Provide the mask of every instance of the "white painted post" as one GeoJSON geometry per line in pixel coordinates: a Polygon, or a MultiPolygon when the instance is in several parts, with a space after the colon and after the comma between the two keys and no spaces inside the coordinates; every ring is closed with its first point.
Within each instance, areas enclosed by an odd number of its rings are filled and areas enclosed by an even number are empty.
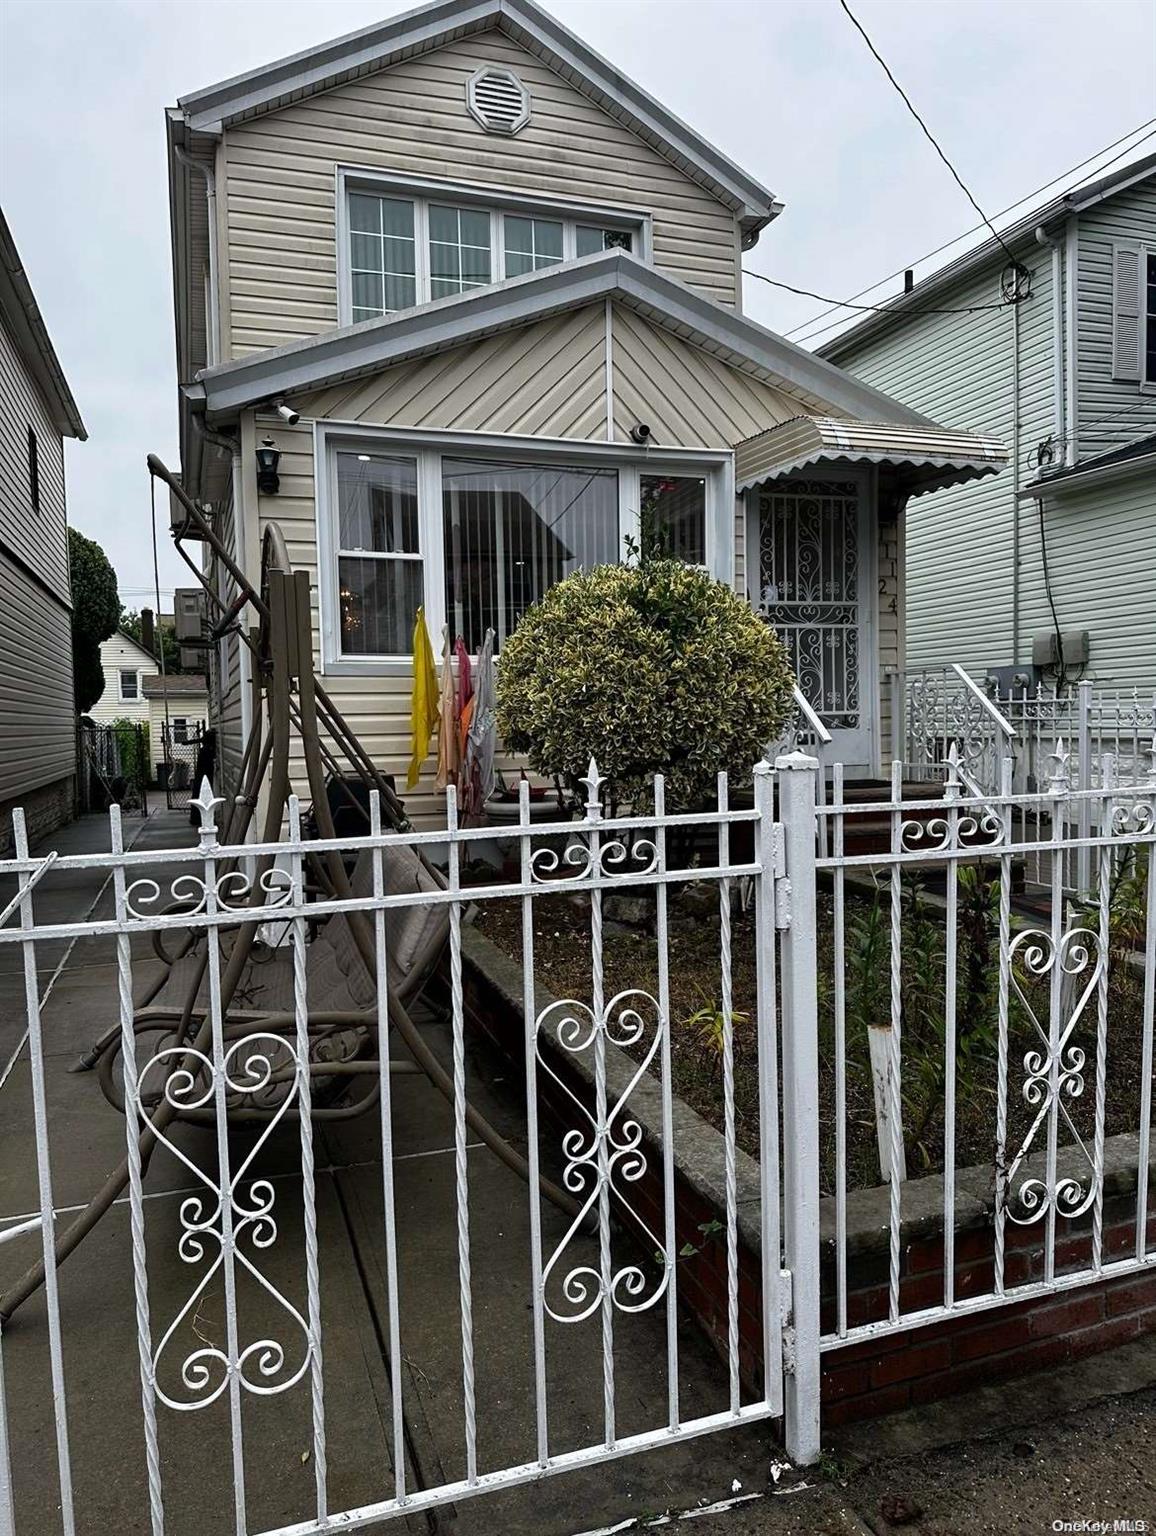
{"type": "MultiPolygon", "coordinates": [[[[1093,683],[1087,679],[1077,684],[1077,763],[1078,767],[1077,788],[1082,791],[1091,790],[1092,749],[1091,712],[1093,683]]],[[[1077,896],[1082,900],[1089,898],[1091,882],[1091,849],[1086,845],[1077,849],[1076,870],[1077,896]]],[[[1091,801],[1085,798],[1078,802],[1078,834],[1081,840],[1091,836],[1091,801]]]]}
{"type": "Polygon", "coordinates": [[[908,754],[906,748],[906,692],[904,670],[894,667],[889,674],[891,715],[890,719],[891,761],[908,761],[908,754]]]}
{"type": "Polygon", "coordinates": [[[792,1275],[793,1371],[786,1379],[785,1434],[787,1454],[799,1465],[813,1464],[820,1454],[819,1127],[817,1025],[816,790],[817,760],[803,753],[793,753],[776,759],[786,861],[786,876],[790,883],[789,918],[782,944],[784,1248],[785,1265],[792,1275]]]}

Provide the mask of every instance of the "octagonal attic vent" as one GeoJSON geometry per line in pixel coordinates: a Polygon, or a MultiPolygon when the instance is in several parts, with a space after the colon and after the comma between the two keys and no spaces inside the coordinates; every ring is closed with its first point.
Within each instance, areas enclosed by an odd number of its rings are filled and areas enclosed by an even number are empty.
{"type": "Polygon", "coordinates": [[[528,90],[513,71],[495,67],[484,67],[471,76],[467,83],[467,103],[470,113],[486,131],[509,135],[516,133],[530,121],[530,98],[528,90]]]}

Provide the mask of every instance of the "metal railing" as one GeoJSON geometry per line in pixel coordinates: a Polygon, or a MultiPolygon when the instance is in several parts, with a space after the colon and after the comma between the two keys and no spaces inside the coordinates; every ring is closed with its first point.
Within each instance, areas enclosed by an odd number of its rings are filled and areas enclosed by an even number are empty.
{"type": "MultiPolygon", "coordinates": [[[[1063,774],[1074,790],[1093,788],[1110,780],[1117,785],[1143,785],[1149,780],[1156,757],[1156,692],[1107,690],[1087,679],[1062,692],[1050,684],[1023,685],[997,697],[985,690],[961,665],[890,674],[894,757],[903,761],[909,777],[942,782],[952,750],[968,782],[994,793],[999,790],[1003,759],[1012,762],[1012,789],[1017,796],[1038,795],[1053,777],[1062,759],[1063,774]]],[[[1066,890],[1080,897],[1088,893],[1092,867],[1087,853],[1077,849],[1066,890]]],[[[1046,888],[1050,875],[1040,858],[1024,856],[1029,882],[1046,888]]],[[[1031,817],[1036,835],[1046,830],[1047,811],[1039,805],[1017,811],[1017,817],[1031,817]]],[[[1088,806],[1076,806],[1080,837],[1088,837],[1088,806]]]]}
{"type": "Polygon", "coordinates": [[[846,803],[842,766],[833,764],[831,803],[819,803],[817,760],[797,751],[756,767],[753,808],[732,808],[724,775],[712,809],[671,815],[658,777],[651,807],[607,818],[604,781],[592,761],[579,819],[534,824],[522,783],[515,868],[467,885],[472,854],[491,829],[460,827],[451,788],[445,830],[382,833],[376,800],[368,836],[307,840],[295,799],[281,841],[222,846],[207,784],[196,846],[125,851],[114,805],[108,853],[37,859],[15,814],[16,855],[0,868],[18,887],[0,943],[23,952],[37,1216],[12,1215],[5,1251],[40,1233],[47,1305],[28,1322],[47,1334],[60,1486],[11,1479],[39,1417],[8,1423],[0,1393],[0,1490],[28,1531],[77,1529],[70,1445],[93,1431],[92,1408],[69,1393],[70,1371],[91,1344],[82,1284],[59,1287],[53,1182],[70,1142],[53,1121],[54,1020],[37,998],[38,946],[79,937],[114,949],[117,1076],[103,1084],[125,1115],[129,1220],[108,1232],[94,1262],[125,1264],[122,1317],[104,1311],[101,1330],[136,1345],[100,1354],[124,1399],[133,1372],[144,1448],[126,1427],[120,1480],[156,1533],[163,1531],[171,1468],[200,1453],[206,1409],[231,1448],[198,1487],[204,1529],[257,1529],[250,1481],[263,1459],[245,1437],[256,1397],[264,1430],[294,1412],[312,1479],[307,1505],[266,1528],[268,1536],[321,1536],[782,1413],[788,1452],[804,1463],[818,1456],[821,1351],[1153,1267],[1146,1177],[1137,1177],[1127,1251],[1106,1243],[1106,1140],[1123,1116],[1145,1171],[1151,1148],[1156,935],[1156,785],[1073,787],[1061,760],[1040,792],[1018,795],[1005,757],[996,789],[974,794],[949,751],[942,795],[904,800],[904,764],[893,764],[890,793],[873,804],[846,803]],[[381,1432],[394,1457],[368,1503],[335,1508],[334,1467],[364,1449],[335,1441],[323,1328],[341,1306],[319,1216],[313,1122],[354,1073],[376,1073],[374,1220],[384,1248],[381,1345],[392,1367],[381,1432]],[[672,1000],[672,907],[691,886],[708,895],[692,920],[711,929],[708,986],[718,988],[720,1366],[716,1405],[683,1402],[678,1314],[683,1250],[675,1192],[681,1133],[671,1063],[679,1023],[672,1000]],[[472,912],[504,903],[517,915],[527,1187],[503,1217],[502,1281],[526,1354],[511,1363],[501,1305],[477,1306],[477,1164],[470,1166],[465,928],[472,912]],[[435,1202],[406,1203],[396,1181],[399,1129],[387,1042],[406,914],[448,912],[445,1029],[452,1135],[441,1244],[423,1250],[420,1287],[403,1265],[412,1230],[426,1231],[435,1202]],[[411,1474],[403,1371],[419,1311],[443,1294],[456,1343],[449,1417],[460,1435],[455,1474],[420,1484],[411,1474]],[[909,1293],[906,1171],[918,1157],[935,1165],[943,1254],[939,1296],[909,1293]],[[543,901],[581,902],[583,975],[563,1001],[544,996],[537,958],[543,901]],[[656,1423],[624,1422],[615,1339],[646,1317],[666,1379],[656,1423]],[[850,1197],[884,1179],[887,1296],[854,1294],[850,1272],[850,1197]],[[608,947],[607,903],[625,893],[646,898],[653,915],[653,974],[608,947]],[[67,922],[38,908],[53,877],[112,874],[114,910],[67,922]],[[259,923],[273,938],[259,965],[263,987],[279,970],[289,1004],[263,1011],[229,964],[238,928],[259,923]],[[193,991],[133,1004],[142,940],[194,967],[193,991]],[[961,1207],[991,1183],[991,1266],[958,1280],[961,1207]],[[476,1381],[494,1365],[534,1408],[522,1431],[496,1438],[476,1381]],[[550,1392],[574,1392],[579,1359],[592,1386],[589,1442],[557,1445],[550,1392]],[[739,1200],[738,1020],[755,1015],[740,1060],[757,1093],[741,1105],[745,1135],[755,1138],[757,1190],[739,1200]],[[1034,853],[1050,879],[1048,915],[1025,922],[1014,908],[1017,865],[1034,853]],[[443,850],[448,879],[419,889],[392,876],[399,851],[443,850]],[[316,993],[329,946],[341,975],[365,971],[359,1011],[316,993]],[[352,896],[340,898],[305,875],[328,850],[353,863],[352,896]],[[1065,869],[1083,851],[1092,863],[1091,904],[1070,910],[1065,869]],[[154,1138],[193,1188],[148,1188],[154,1138]],[[821,1176],[835,1205],[831,1265],[820,1265],[821,1176]],[[1013,1265],[1014,1231],[1033,1234],[1039,1271],[1013,1265]],[[210,1141],[182,1140],[171,1127],[182,1116],[213,1131],[210,1141]],[[740,884],[754,887],[754,923],[735,913],[740,884]],[[864,1146],[864,1082],[877,1112],[864,1146]],[[211,1288],[220,1327],[198,1324],[211,1288]],[[282,1172],[268,1176],[260,1159],[276,1145],[282,1172]],[[681,863],[676,851],[693,829],[699,850],[681,863]],[[1072,1233],[1085,1231],[1087,1251],[1071,1256],[1072,1233]],[[756,1225],[756,1244],[743,1248],[742,1221],[756,1225]],[[703,828],[718,852],[702,858],[703,828]],[[541,1182],[556,1167],[562,1192],[541,1182]]]}

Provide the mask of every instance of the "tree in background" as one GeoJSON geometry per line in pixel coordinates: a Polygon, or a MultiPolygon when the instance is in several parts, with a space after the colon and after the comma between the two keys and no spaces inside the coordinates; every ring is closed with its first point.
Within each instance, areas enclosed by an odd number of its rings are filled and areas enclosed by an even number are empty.
{"type": "MultiPolygon", "coordinates": [[[[179,645],[176,639],[173,624],[164,622],[154,615],[154,634],[163,655],[165,675],[172,675],[181,671],[179,645]]],[[[122,612],[118,626],[121,631],[147,650],[142,639],[141,617],[139,611],[126,609],[122,612]]]]}
{"type": "Polygon", "coordinates": [[[100,657],[100,644],[115,632],[121,612],[116,575],[101,546],[70,526],[68,530],[72,605],[72,641],[75,703],[78,713],[85,714],[98,702],[104,691],[105,682],[100,657]]]}

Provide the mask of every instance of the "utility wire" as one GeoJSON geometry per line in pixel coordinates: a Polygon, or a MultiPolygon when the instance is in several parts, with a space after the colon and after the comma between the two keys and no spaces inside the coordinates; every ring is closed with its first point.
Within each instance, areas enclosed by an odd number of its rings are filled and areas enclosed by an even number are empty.
{"type": "Polygon", "coordinates": [[[1013,266],[1018,263],[1007,245],[956,170],[954,166],[901,86],[862,25],[850,9],[846,0],[838,0],[842,9],[858,31],[872,54],[954,179],[995,239],[1000,243],[1013,266]]]}
{"type": "MultiPolygon", "coordinates": [[[[904,314],[969,314],[985,311],[1002,310],[1008,306],[1002,303],[946,308],[923,307],[906,309],[904,314]]],[[[811,297],[823,302],[840,303],[825,296],[769,277],[761,273],[743,269],[746,274],[768,284],[801,296],[811,297]]],[[[889,312],[895,302],[894,298],[886,304],[878,305],[841,302],[840,307],[866,312],[889,312]]]]}
{"type": "MultiPolygon", "coordinates": [[[[1072,167],[1052,177],[1038,188],[997,212],[995,217],[1001,218],[1034,199],[1058,183],[1067,181],[1127,141],[1127,147],[1097,167],[1099,172],[1104,171],[1132,152],[1148,139],[1156,135],[1156,117],[1132,129],[1111,144],[1097,151],[1072,167]]],[[[843,323],[842,316],[826,325],[817,324],[835,311],[849,307],[852,302],[861,299],[877,288],[956,245],[985,227],[981,222],[917,258],[906,261],[903,266],[852,295],[849,301],[834,301],[829,308],[814,315],[784,333],[789,339],[803,332],[809,333],[801,340],[808,340],[843,323]]],[[[757,277],[761,275],[745,268],[743,273],[757,277]]]]}

